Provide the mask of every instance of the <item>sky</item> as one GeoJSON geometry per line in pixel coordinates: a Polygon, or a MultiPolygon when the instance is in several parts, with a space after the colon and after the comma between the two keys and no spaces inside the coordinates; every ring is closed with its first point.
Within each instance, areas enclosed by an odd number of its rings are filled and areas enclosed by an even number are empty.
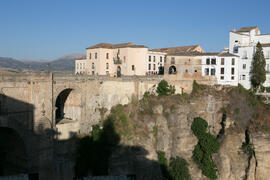
{"type": "Polygon", "coordinates": [[[189,0],[89,0],[0,0],[0,57],[10,57],[18,59],[47,60],[55,59],[61,56],[76,53],[85,53],[85,48],[101,42],[114,43],[118,43],[131,42],[148,46],[151,49],[156,48],[180,46],[199,44],[205,51],[210,52],[219,51],[228,46],[229,36],[229,30],[236,29],[246,26],[258,26],[262,33],[270,33],[270,16],[269,12],[270,0],[189,0]]]}

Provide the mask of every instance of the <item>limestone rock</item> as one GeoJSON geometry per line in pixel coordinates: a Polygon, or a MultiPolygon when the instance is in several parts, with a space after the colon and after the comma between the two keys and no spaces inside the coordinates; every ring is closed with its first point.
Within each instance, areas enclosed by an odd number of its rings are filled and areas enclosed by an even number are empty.
{"type": "Polygon", "coordinates": [[[217,165],[218,169],[218,175],[220,180],[229,180],[227,179],[234,180],[241,180],[244,178],[245,174],[245,170],[248,165],[248,157],[241,149],[242,144],[245,140],[245,135],[244,133],[240,134],[236,133],[231,133],[233,134],[226,134],[221,144],[219,152],[215,156],[215,161],[217,165]]]}
{"type": "Polygon", "coordinates": [[[251,139],[254,146],[256,162],[257,162],[257,167],[255,167],[254,174],[255,172],[254,176],[256,180],[265,180],[269,179],[270,169],[270,136],[269,134],[259,133],[254,133],[256,134],[251,134],[251,139]]]}

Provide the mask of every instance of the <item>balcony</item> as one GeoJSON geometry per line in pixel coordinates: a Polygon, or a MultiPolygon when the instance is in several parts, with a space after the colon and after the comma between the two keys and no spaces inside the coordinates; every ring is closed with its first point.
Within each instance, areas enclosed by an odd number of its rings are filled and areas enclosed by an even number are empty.
{"type": "Polygon", "coordinates": [[[122,64],[122,60],[118,59],[113,61],[115,65],[116,64],[122,64]]]}

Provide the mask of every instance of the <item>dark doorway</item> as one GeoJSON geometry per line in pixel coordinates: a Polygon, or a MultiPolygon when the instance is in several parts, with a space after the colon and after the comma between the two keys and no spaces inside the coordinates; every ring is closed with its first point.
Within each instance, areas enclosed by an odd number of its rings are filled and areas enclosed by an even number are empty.
{"type": "Polygon", "coordinates": [[[24,142],[23,141],[19,134],[14,130],[10,128],[2,127],[0,129],[0,176],[8,176],[22,174],[27,174],[27,160],[24,142]]]}
{"type": "Polygon", "coordinates": [[[177,72],[176,67],[174,66],[170,66],[169,70],[169,74],[176,74],[177,72]]]}
{"type": "Polygon", "coordinates": [[[121,67],[119,65],[117,68],[117,77],[121,77],[121,67]]]}
{"type": "Polygon", "coordinates": [[[157,74],[161,75],[164,75],[164,67],[163,66],[159,66],[159,73],[157,74]]]}

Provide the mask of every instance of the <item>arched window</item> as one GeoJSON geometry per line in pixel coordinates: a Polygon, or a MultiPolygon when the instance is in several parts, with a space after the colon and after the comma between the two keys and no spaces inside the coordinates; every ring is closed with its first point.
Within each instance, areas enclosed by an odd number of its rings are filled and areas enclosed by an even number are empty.
{"type": "Polygon", "coordinates": [[[177,72],[176,67],[174,66],[170,66],[169,70],[169,74],[176,74],[177,72]]]}

